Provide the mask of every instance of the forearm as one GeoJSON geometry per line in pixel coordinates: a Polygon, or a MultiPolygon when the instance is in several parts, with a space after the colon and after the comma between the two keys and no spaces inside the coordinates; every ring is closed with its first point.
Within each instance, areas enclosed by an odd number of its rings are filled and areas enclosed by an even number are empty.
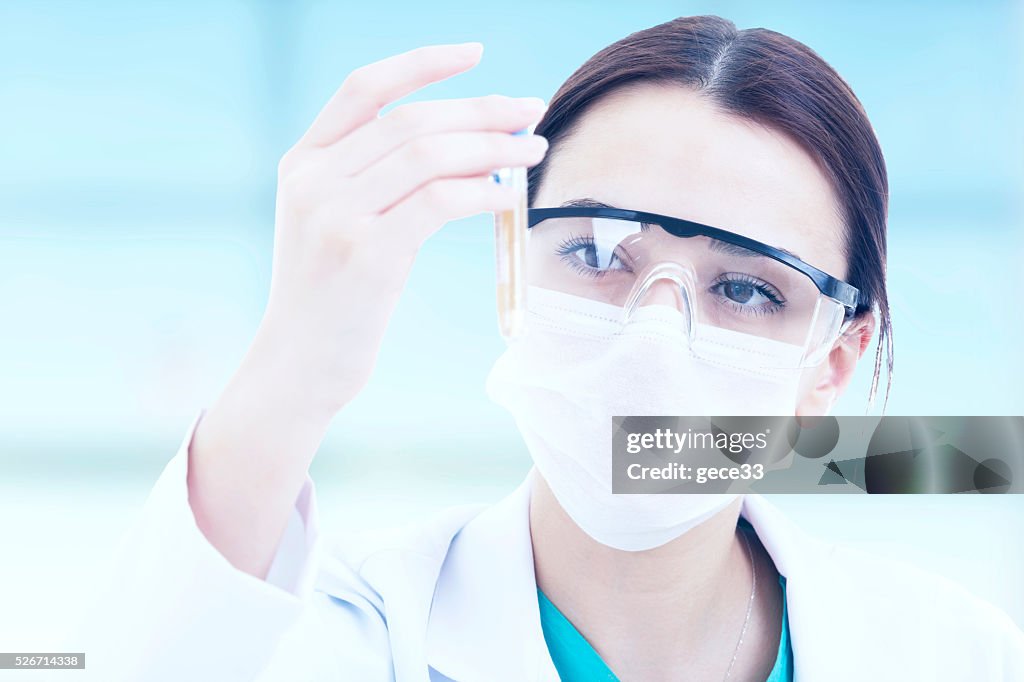
{"type": "Polygon", "coordinates": [[[265,578],[310,464],[329,426],[333,411],[319,407],[303,390],[289,364],[257,339],[244,361],[214,405],[207,411],[198,426],[189,451],[189,500],[198,526],[209,541],[235,567],[261,579],[265,578]]]}

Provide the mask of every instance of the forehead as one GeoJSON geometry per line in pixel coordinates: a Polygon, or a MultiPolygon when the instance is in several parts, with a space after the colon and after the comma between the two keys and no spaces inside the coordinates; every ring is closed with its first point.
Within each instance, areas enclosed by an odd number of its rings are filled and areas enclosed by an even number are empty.
{"type": "Polygon", "coordinates": [[[616,207],[667,214],[727,229],[798,254],[804,260],[840,278],[847,273],[842,247],[844,228],[837,200],[827,178],[809,154],[787,136],[758,124],[722,112],[708,98],[684,87],[644,85],[617,91],[593,105],[577,123],[575,130],[550,156],[544,182],[534,201],[535,207],[558,206],[571,199],[590,198],[616,207]]]}

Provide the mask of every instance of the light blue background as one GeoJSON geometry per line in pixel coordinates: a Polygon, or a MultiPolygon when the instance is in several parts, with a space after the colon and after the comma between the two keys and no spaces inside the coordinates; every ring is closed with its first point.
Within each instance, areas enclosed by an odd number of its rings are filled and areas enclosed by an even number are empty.
{"type": "MultiPolygon", "coordinates": [[[[423,44],[480,40],[486,47],[479,67],[402,100],[502,94],[549,97],[594,52],[633,31],[685,14],[718,13],[743,27],[770,27],[811,45],[847,79],[863,102],[886,153],[891,186],[889,282],[895,325],[896,369],[889,414],[1024,414],[1021,278],[1024,167],[1022,6],[1012,2],[851,3],[674,2],[364,3],[266,2],[88,3],[6,2],[0,6],[0,533],[7,537],[0,574],[0,600],[21,608],[20,624],[0,617],[0,638],[37,650],[57,618],[80,603],[86,579],[102,574],[102,561],[198,409],[210,404],[238,364],[258,323],[269,283],[276,163],[352,68],[423,44]]],[[[423,250],[390,328],[371,385],[337,420],[314,466],[328,525],[343,526],[357,507],[376,524],[404,520],[410,513],[454,502],[494,499],[520,479],[529,460],[510,419],[483,396],[483,378],[503,347],[494,312],[493,243],[489,215],[447,225],[423,250]]],[[[805,497],[778,499],[808,526],[942,570],[1024,620],[1023,551],[1024,512],[1018,500],[839,501],[805,497]]],[[[836,413],[863,412],[871,364],[866,361],[836,413]]]]}

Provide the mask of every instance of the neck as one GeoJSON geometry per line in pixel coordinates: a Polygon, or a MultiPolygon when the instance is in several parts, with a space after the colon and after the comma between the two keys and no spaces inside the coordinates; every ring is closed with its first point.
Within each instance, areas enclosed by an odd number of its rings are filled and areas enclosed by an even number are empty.
{"type": "Polygon", "coordinates": [[[536,471],[530,505],[530,520],[537,584],[621,679],[658,679],[671,670],[677,680],[682,669],[713,676],[731,658],[744,617],[751,590],[751,565],[743,539],[736,528],[742,496],[711,518],[671,541],[651,550],[632,552],[618,550],[598,543],[579,528],[565,512],[540,474],[536,471]]]}

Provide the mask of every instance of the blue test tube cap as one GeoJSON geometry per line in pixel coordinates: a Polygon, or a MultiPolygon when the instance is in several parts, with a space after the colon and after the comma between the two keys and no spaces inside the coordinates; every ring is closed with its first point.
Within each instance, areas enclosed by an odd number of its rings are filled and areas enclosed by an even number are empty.
{"type": "MultiPolygon", "coordinates": [[[[511,133],[511,135],[518,136],[530,134],[530,128],[525,128],[511,133]]],[[[500,177],[498,172],[492,172],[491,179],[497,184],[501,184],[500,177]]]]}

